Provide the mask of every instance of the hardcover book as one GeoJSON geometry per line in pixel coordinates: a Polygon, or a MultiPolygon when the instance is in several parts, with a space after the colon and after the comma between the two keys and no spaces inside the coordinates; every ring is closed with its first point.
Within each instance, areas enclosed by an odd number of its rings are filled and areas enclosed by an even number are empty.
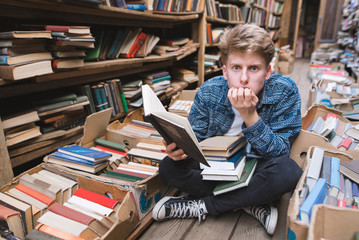
{"type": "Polygon", "coordinates": [[[44,233],[57,237],[61,239],[74,240],[83,240],[83,238],[73,235],[69,233],[65,232],[53,227],[49,226],[48,225],[39,223],[36,227],[35,230],[37,230],[44,233]]]}
{"type": "Polygon", "coordinates": [[[53,71],[51,65],[51,60],[44,60],[46,61],[33,62],[24,64],[16,65],[4,65],[0,66],[0,78],[2,78],[8,80],[18,80],[37,76],[42,75],[53,73],[53,71]]]}
{"type": "Polygon", "coordinates": [[[307,197],[304,201],[299,210],[299,214],[301,221],[302,221],[307,225],[309,225],[310,221],[311,214],[313,206],[313,205],[323,203],[328,193],[327,183],[325,179],[321,178],[319,178],[314,187],[312,191],[310,191],[307,197]]]}
{"type": "Polygon", "coordinates": [[[241,175],[239,180],[238,181],[230,182],[219,182],[213,192],[214,195],[218,195],[224,193],[247,186],[252,177],[255,170],[257,164],[257,160],[255,159],[249,159],[251,160],[247,160],[245,164],[241,175]]]}
{"type": "Polygon", "coordinates": [[[59,147],[58,151],[66,154],[74,156],[80,158],[96,162],[102,160],[107,159],[112,156],[111,155],[111,154],[103,152],[80,146],[74,145],[76,146],[72,146],[60,148],[59,147]]]}
{"type": "Polygon", "coordinates": [[[222,181],[237,181],[240,179],[246,160],[246,159],[245,155],[234,170],[226,170],[210,168],[205,168],[201,173],[203,180],[222,181]]]}
{"type": "Polygon", "coordinates": [[[0,65],[6,65],[23,64],[29,62],[42,61],[47,60],[51,60],[52,58],[52,56],[50,52],[42,52],[38,53],[30,53],[18,55],[12,55],[4,56],[0,55],[0,65]]]}
{"type": "Polygon", "coordinates": [[[21,239],[23,239],[25,238],[25,234],[23,230],[22,222],[21,220],[20,213],[16,211],[6,207],[2,205],[0,205],[0,220],[4,221],[7,226],[9,230],[13,232],[15,236],[21,239]]]}
{"type": "Polygon", "coordinates": [[[344,162],[340,163],[340,172],[347,177],[358,184],[359,184],[359,160],[352,160],[354,161],[344,162]]]}
{"type": "Polygon", "coordinates": [[[148,85],[142,85],[142,91],[143,105],[145,118],[147,118],[166,141],[169,144],[173,142],[177,144],[178,148],[183,149],[186,154],[196,160],[202,163],[207,166],[209,166],[206,160],[200,147],[197,139],[187,118],[171,113],[166,111],[162,104],[156,95],[148,85]]]}
{"type": "Polygon", "coordinates": [[[120,206],[120,202],[118,202],[118,201],[102,195],[82,188],[79,188],[74,194],[74,195],[101,205],[109,208],[112,209],[116,212],[117,212],[120,206]]]}

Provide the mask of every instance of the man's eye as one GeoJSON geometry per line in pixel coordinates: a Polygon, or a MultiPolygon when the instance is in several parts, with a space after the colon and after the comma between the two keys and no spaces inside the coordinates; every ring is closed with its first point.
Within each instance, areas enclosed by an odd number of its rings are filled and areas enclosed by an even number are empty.
{"type": "Polygon", "coordinates": [[[239,67],[238,66],[234,66],[233,69],[235,70],[239,70],[239,67]]]}
{"type": "Polygon", "coordinates": [[[252,69],[252,71],[257,71],[258,69],[258,67],[253,66],[252,69]]]}

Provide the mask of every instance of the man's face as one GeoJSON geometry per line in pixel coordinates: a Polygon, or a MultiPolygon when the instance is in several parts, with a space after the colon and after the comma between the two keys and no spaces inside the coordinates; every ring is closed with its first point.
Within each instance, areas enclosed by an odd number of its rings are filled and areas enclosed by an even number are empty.
{"type": "Polygon", "coordinates": [[[265,61],[262,57],[257,54],[250,54],[246,53],[234,52],[229,55],[227,62],[222,69],[224,77],[227,79],[229,88],[233,87],[236,88],[250,88],[256,95],[260,92],[264,85],[265,80],[269,79],[271,72],[271,67],[266,65],[265,61]]]}

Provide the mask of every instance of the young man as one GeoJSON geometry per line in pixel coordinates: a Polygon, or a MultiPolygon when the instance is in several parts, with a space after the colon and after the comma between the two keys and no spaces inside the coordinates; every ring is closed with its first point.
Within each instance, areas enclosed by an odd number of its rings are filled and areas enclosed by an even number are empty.
{"type": "Polygon", "coordinates": [[[262,156],[258,161],[256,170],[248,186],[230,192],[214,196],[213,191],[216,181],[203,181],[198,162],[186,156],[181,148],[176,150],[176,143],[165,143],[168,156],[161,161],[159,168],[160,176],[171,185],[190,195],[179,197],[165,197],[158,202],[153,210],[153,217],[157,220],[163,220],[173,218],[187,218],[196,217],[203,220],[207,214],[216,215],[232,210],[242,208],[257,218],[264,226],[269,234],[273,234],[277,220],[277,209],[270,205],[272,201],[277,200],[281,195],[294,189],[302,172],[301,168],[289,157],[291,144],[301,129],[301,101],[296,85],[290,78],[277,74],[271,75],[270,62],[274,55],[275,47],[267,32],[263,29],[253,24],[242,24],[226,30],[219,44],[220,51],[223,64],[223,76],[216,77],[207,81],[199,88],[189,115],[189,120],[199,141],[218,135],[238,135],[242,133],[256,155],[262,156]]]}

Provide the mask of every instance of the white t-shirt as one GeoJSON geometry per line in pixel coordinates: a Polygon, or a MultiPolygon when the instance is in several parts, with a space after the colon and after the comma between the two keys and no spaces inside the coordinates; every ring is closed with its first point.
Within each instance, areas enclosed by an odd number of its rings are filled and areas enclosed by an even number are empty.
{"type": "Polygon", "coordinates": [[[237,136],[242,132],[242,128],[243,120],[239,112],[232,106],[232,108],[235,114],[235,117],[232,125],[228,132],[224,135],[229,136],[237,136]]]}

